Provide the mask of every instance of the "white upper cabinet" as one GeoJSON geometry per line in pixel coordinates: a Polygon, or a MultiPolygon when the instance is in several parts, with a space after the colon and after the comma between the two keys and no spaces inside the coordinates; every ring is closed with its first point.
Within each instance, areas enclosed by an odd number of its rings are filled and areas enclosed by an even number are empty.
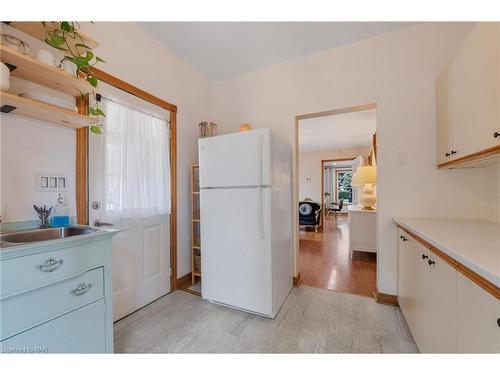
{"type": "Polygon", "coordinates": [[[477,23],[452,60],[438,78],[436,82],[437,138],[437,159],[438,165],[484,151],[500,145],[500,135],[495,137],[495,132],[500,132],[500,23],[477,23]]]}
{"type": "Polygon", "coordinates": [[[452,63],[452,112],[454,136],[454,146],[458,155],[463,156],[500,144],[493,136],[494,132],[498,125],[498,117],[499,99],[498,84],[499,28],[497,23],[481,23],[476,26],[458,52],[452,63]]]}

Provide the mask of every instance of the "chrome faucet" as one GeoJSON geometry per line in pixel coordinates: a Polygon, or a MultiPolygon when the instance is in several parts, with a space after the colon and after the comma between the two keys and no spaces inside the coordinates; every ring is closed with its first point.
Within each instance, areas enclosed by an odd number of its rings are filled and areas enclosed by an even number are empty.
{"type": "Polygon", "coordinates": [[[38,207],[34,204],[33,206],[39,217],[41,221],[41,223],[39,227],[40,229],[44,229],[49,227],[49,218],[51,214],[53,206],[47,209],[45,205],[42,207],[38,207]]]}

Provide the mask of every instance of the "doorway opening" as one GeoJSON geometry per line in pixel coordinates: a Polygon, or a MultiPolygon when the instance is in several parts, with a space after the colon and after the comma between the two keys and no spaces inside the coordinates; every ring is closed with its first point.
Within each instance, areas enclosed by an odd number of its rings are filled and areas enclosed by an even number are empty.
{"type": "Polygon", "coordinates": [[[298,253],[297,266],[302,283],[310,286],[372,297],[376,287],[376,255],[377,251],[376,232],[377,212],[375,204],[364,198],[373,190],[371,197],[376,197],[376,181],[365,181],[364,171],[368,170],[376,174],[376,105],[366,105],[345,109],[325,112],[297,117],[298,211],[298,253]]]}

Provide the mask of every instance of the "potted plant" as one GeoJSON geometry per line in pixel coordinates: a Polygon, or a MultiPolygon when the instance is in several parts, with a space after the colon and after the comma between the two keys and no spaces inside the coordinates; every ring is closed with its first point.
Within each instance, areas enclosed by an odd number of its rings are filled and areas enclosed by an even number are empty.
{"type": "MultiPolygon", "coordinates": [[[[75,75],[88,81],[92,87],[97,88],[99,80],[92,71],[93,66],[101,62],[105,62],[103,59],[96,55],[92,48],[85,44],[83,39],[79,33],[80,26],[78,22],[68,21],[50,22],[50,29],[47,22],[42,22],[46,32],[45,42],[51,46],[64,52],[64,57],[62,61],[68,61],[74,64],[76,67],[75,75]],[[69,43],[69,41],[75,42],[77,43],[69,43]]],[[[94,104],[88,106],[88,110],[90,114],[97,117],[97,122],[90,127],[91,131],[96,134],[102,134],[102,126],[99,122],[99,116],[105,117],[104,112],[99,107],[99,101],[94,99],[94,104]]],[[[94,90],[91,94],[96,98],[96,93],[94,90]]]]}

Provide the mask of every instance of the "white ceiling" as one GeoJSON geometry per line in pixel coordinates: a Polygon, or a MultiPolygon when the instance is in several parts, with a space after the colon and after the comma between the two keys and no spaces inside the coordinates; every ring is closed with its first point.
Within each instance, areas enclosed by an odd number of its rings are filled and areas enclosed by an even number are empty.
{"type": "Polygon", "coordinates": [[[299,148],[301,152],[327,150],[352,147],[367,146],[371,144],[372,136],[376,131],[376,109],[369,110],[308,119],[299,121],[299,148]]]}
{"type": "Polygon", "coordinates": [[[320,51],[351,43],[366,38],[380,34],[397,30],[415,23],[401,22],[139,22],[140,25],[176,54],[213,80],[220,80],[262,67],[283,62],[320,51]]]}

